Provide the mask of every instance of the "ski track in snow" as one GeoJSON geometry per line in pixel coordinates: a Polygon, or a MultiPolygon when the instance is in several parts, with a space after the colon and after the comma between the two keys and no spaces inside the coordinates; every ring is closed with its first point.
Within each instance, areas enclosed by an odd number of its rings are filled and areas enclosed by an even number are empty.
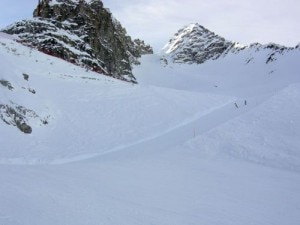
{"type": "Polygon", "coordinates": [[[105,152],[97,154],[85,155],[81,155],[74,158],[58,159],[49,164],[61,164],[75,162],[97,157],[111,153],[121,151],[139,148],[144,145],[156,149],[162,143],[161,141],[165,139],[168,143],[167,142],[168,147],[178,142],[178,137],[176,142],[174,142],[176,136],[180,134],[180,141],[188,140],[186,139],[193,137],[196,127],[198,127],[197,132],[204,133],[202,132],[208,131],[213,128],[214,123],[204,124],[207,118],[209,122],[212,116],[216,120],[221,114],[225,113],[228,117],[223,118],[223,121],[218,123],[221,124],[227,120],[232,119],[233,115],[238,116],[243,110],[235,110],[234,105],[235,101],[230,101],[216,108],[213,108],[205,112],[201,112],[177,125],[159,133],[155,134],[152,136],[141,139],[136,142],[125,145],[115,147],[105,152]]]}

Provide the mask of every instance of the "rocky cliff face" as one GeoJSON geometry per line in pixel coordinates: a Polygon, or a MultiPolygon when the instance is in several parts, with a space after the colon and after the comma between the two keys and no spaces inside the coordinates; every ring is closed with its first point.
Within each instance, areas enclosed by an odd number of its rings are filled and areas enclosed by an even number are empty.
{"type": "Polygon", "coordinates": [[[23,44],[36,48],[43,52],[82,66],[97,72],[112,76],[119,79],[128,81],[135,82],[135,78],[132,73],[132,64],[137,64],[141,54],[151,54],[153,49],[139,40],[132,41],[131,37],[127,35],[126,31],[116,19],[112,15],[108,9],[104,8],[103,3],[99,0],[41,0],[38,5],[33,14],[35,18],[18,22],[6,28],[4,32],[11,34],[17,34],[23,44]],[[143,43],[143,47],[137,43],[143,43]]]}
{"type": "Polygon", "coordinates": [[[243,52],[247,59],[245,63],[247,64],[252,61],[258,53],[264,51],[263,61],[264,59],[266,64],[276,61],[277,56],[285,54],[285,52],[300,48],[298,44],[295,48],[291,48],[272,43],[264,45],[257,43],[252,44],[249,46],[242,45],[236,42],[231,42],[196,23],[197,24],[191,24],[178,31],[170,41],[166,44],[162,50],[162,61],[165,65],[169,62],[177,63],[196,64],[200,64],[210,60],[215,60],[221,57],[225,57],[229,54],[238,54],[243,52]]]}

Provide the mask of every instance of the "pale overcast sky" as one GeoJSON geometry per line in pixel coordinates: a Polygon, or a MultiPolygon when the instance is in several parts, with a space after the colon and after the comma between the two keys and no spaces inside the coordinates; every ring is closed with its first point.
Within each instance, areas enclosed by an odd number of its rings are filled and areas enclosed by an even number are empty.
{"type": "MultiPolygon", "coordinates": [[[[172,36],[177,30],[190,23],[197,22],[212,31],[224,37],[229,40],[236,41],[245,44],[256,42],[266,43],[273,42],[290,46],[294,46],[300,42],[300,29],[299,25],[300,17],[300,0],[215,0],[211,1],[203,0],[103,0],[105,7],[109,8],[115,16],[123,25],[131,36],[135,38],[139,37],[152,45],[158,51],[172,36]]],[[[18,20],[32,17],[32,12],[37,4],[38,0],[19,0],[15,1],[9,0],[0,0],[1,11],[0,18],[0,27],[2,28],[11,23],[18,20]]]]}

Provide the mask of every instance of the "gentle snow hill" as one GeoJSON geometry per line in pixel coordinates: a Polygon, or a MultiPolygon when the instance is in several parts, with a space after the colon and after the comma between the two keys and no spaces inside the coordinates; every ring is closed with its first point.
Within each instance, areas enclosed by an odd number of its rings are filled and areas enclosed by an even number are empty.
{"type": "Polygon", "coordinates": [[[137,85],[127,84],[105,76],[94,73],[73,65],[57,58],[46,55],[19,44],[9,39],[0,38],[1,66],[2,70],[0,79],[9,83],[13,87],[10,89],[0,84],[1,126],[1,133],[5,134],[0,140],[1,149],[0,158],[0,163],[48,163],[63,159],[68,161],[72,158],[88,157],[138,142],[144,139],[149,139],[172,129],[192,117],[197,118],[210,111],[233,101],[233,97],[226,97],[209,94],[202,94],[190,92],[183,92],[165,88],[149,87],[145,88],[137,85]],[[24,122],[33,128],[32,135],[26,136],[16,129],[15,113],[11,113],[14,109],[24,122]],[[29,75],[28,80],[24,80],[24,74],[29,75]],[[9,127],[6,123],[12,124],[9,127]]]}
{"type": "Polygon", "coordinates": [[[201,154],[205,157],[221,157],[228,156],[256,163],[267,166],[274,167],[300,172],[300,106],[300,82],[287,87],[277,93],[265,102],[257,107],[253,110],[240,117],[226,123],[190,142],[190,147],[201,154]]]}

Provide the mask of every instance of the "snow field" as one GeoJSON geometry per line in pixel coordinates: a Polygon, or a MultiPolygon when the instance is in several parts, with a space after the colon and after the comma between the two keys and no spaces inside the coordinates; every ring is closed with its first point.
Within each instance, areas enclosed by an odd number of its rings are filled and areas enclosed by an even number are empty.
{"type": "MultiPolygon", "coordinates": [[[[26,52],[27,48],[8,41],[7,45],[16,46],[18,55],[12,54],[5,58],[4,78],[10,81],[16,88],[12,91],[2,90],[7,94],[14,96],[10,99],[20,105],[24,105],[40,114],[49,116],[49,124],[41,127],[37,124],[33,124],[33,132],[30,136],[19,135],[17,143],[14,137],[0,140],[0,144],[4,147],[0,154],[0,163],[21,163],[23,158],[24,163],[49,163],[84,157],[92,156],[135,143],[145,139],[152,138],[198,118],[210,111],[232,102],[234,98],[208,94],[203,94],[156,87],[142,87],[118,81],[93,73],[88,73],[83,69],[58,59],[47,56],[33,50],[31,53],[26,52]],[[29,85],[36,90],[36,94],[27,93],[21,86],[29,85]],[[12,62],[18,60],[19,64],[14,67],[14,75],[11,74],[12,62]],[[23,72],[30,76],[28,82],[21,77],[23,72]]],[[[17,129],[14,127],[1,127],[1,129],[17,129]]],[[[2,49],[6,55],[6,48],[2,49]]],[[[13,137],[16,132],[12,132],[13,137]]]]}
{"type": "Polygon", "coordinates": [[[289,170],[295,172],[300,172],[300,143],[299,139],[300,133],[300,106],[298,102],[300,102],[300,82],[289,86],[281,91],[253,110],[214,129],[195,140],[191,140],[189,147],[203,153],[203,157],[224,157],[228,156],[260,164],[266,166],[289,170]]]}
{"type": "Polygon", "coordinates": [[[10,81],[15,89],[9,90],[0,86],[0,104],[11,104],[11,101],[30,108],[43,118],[49,115],[49,124],[42,126],[37,118],[29,121],[33,128],[33,134],[26,135],[0,121],[0,225],[13,225],[55,224],[90,225],[102,224],[147,225],[197,225],[201,224],[214,225],[283,225],[298,225],[300,218],[299,136],[300,132],[299,69],[297,65],[298,53],[288,53],[270,65],[264,65],[265,53],[261,53],[248,65],[243,64],[248,56],[230,56],[219,61],[213,61],[197,66],[171,65],[162,68],[158,56],[144,56],[142,65],[134,70],[140,85],[133,85],[102,76],[49,56],[44,55],[0,36],[1,78],[10,81]],[[22,73],[29,74],[29,81],[23,80],[22,73]],[[36,90],[36,95],[27,91],[29,87],[36,90]]]}

